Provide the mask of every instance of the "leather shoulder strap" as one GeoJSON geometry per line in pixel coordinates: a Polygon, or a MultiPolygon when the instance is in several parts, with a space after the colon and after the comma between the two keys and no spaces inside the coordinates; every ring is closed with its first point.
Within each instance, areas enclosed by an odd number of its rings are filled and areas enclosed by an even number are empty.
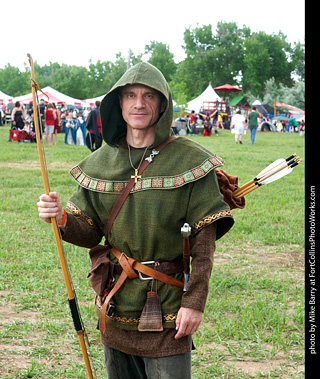
{"type": "MultiPolygon", "coordinates": [[[[130,179],[127,185],[122,192],[116,202],[111,212],[108,220],[105,234],[106,240],[107,241],[108,236],[110,232],[114,221],[123,204],[130,192],[135,183],[135,181],[133,177],[132,179],[130,179]]],[[[155,149],[159,152],[169,143],[173,140],[177,138],[176,136],[171,136],[165,141],[156,147],[155,149]]],[[[152,161],[144,160],[140,167],[138,171],[138,175],[141,175],[142,173],[146,168],[152,161]]]]}

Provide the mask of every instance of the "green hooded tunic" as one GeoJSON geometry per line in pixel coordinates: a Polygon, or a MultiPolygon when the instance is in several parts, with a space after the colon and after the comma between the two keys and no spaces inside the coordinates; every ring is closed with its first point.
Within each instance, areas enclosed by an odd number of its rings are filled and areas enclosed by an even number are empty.
{"type": "MultiPolygon", "coordinates": [[[[141,262],[153,260],[158,261],[172,261],[182,256],[183,241],[180,229],[186,221],[191,226],[193,234],[213,222],[217,223],[217,239],[227,232],[234,223],[229,207],[223,200],[214,169],[224,164],[222,159],[188,138],[178,137],[167,145],[145,170],[131,191],[115,220],[108,238],[110,245],[141,262]]],[[[173,106],[171,92],[162,73],[149,63],[139,63],[126,72],[103,99],[100,108],[103,140],[107,143],[90,155],[69,172],[79,185],[78,189],[71,197],[67,206],[68,210],[85,218],[94,227],[99,227],[104,233],[107,221],[114,204],[125,186],[134,172],[129,160],[126,138],[126,124],[123,118],[119,102],[119,89],[127,84],[137,83],[146,85],[162,93],[166,100],[166,107],[157,124],[154,144],[148,147],[146,158],[150,155],[153,149],[172,135],[173,106]]],[[[114,315],[107,318],[107,322],[124,329],[136,330],[150,285],[150,281],[143,281],[138,278],[126,281],[113,298],[115,309],[114,315]]],[[[164,322],[164,327],[174,327],[175,316],[181,304],[182,290],[158,281],[157,288],[160,297],[164,322]]],[[[145,149],[132,149],[131,153],[133,166],[138,166],[145,149]]],[[[182,273],[174,276],[181,280],[182,273]]],[[[116,258],[111,255],[111,259],[117,262],[116,258]]]]}

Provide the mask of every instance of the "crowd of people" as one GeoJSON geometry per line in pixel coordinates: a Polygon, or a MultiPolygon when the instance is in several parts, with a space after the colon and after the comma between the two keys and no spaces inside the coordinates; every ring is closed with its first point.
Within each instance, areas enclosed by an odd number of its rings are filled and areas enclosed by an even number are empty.
{"type": "MultiPolygon", "coordinates": [[[[297,132],[303,136],[305,132],[305,121],[298,121],[293,117],[285,121],[280,119],[271,121],[268,116],[262,118],[254,106],[247,116],[244,111],[239,109],[235,109],[227,126],[223,119],[223,114],[217,110],[207,111],[201,108],[198,114],[193,110],[184,117],[180,117],[174,121],[171,126],[175,134],[185,134],[196,135],[201,134],[209,137],[213,134],[218,135],[221,129],[230,129],[231,133],[235,135],[235,143],[243,143],[243,135],[250,129],[250,134],[251,144],[254,144],[256,133],[260,125],[262,132],[267,125],[268,130],[280,132],[297,132]],[[177,127],[176,121],[181,121],[183,126],[182,129],[177,127]]],[[[54,102],[45,103],[41,98],[39,108],[39,118],[41,121],[43,137],[48,145],[57,144],[59,133],[65,133],[65,144],[72,145],[86,145],[92,151],[98,150],[102,143],[100,114],[99,113],[100,101],[97,101],[93,109],[89,108],[80,111],[76,108],[70,110],[65,104],[60,108],[56,107],[54,102]]],[[[10,114],[11,120],[11,129],[25,130],[28,140],[35,142],[36,138],[33,117],[33,112],[32,105],[25,106],[19,102],[15,102],[14,107],[7,107],[4,103],[1,108],[2,112],[0,125],[4,121],[5,115],[10,114]]]]}
{"type": "Polygon", "coordinates": [[[268,116],[264,117],[258,112],[254,105],[248,114],[243,110],[237,109],[233,109],[233,114],[229,118],[230,122],[224,122],[222,114],[216,110],[206,111],[201,108],[198,114],[193,110],[184,117],[180,117],[175,120],[172,125],[172,128],[175,134],[183,134],[210,136],[214,133],[216,136],[220,133],[219,129],[230,129],[231,133],[235,135],[235,143],[239,143],[242,144],[243,136],[247,130],[250,130],[250,138],[251,144],[254,144],[256,133],[260,126],[261,131],[268,130],[273,131],[290,133],[291,132],[297,132],[302,136],[305,132],[305,121],[297,121],[293,116],[288,120],[284,120],[280,119],[271,121],[268,116]],[[182,124],[182,130],[178,125],[179,121],[182,124]]]}
{"type": "Polygon", "coordinates": [[[224,129],[222,114],[216,110],[212,111],[206,111],[201,108],[198,114],[193,110],[184,117],[180,117],[175,121],[180,121],[184,124],[184,128],[185,132],[179,133],[180,131],[176,124],[173,121],[172,128],[175,134],[183,134],[198,135],[199,133],[198,127],[203,127],[203,132],[202,132],[204,136],[210,136],[214,133],[219,134],[218,129],[224,129]]]}
{"type": "MultiPolygon", "coordinates": [[[[100,115],[99,111],[100,101],[96,101],[94,109],[89,108],[82,110],[68,108],[65,104],[58,108],[54,102],[45,103],[41,98],[38,109],[38,118],[40,125],[40,133],[48,145],[56,145],[58,141],[58,134],[65,133],[64,144],[71,145],[87,145],[91,151],[98,149],[102,144],[100,115]]],[[[24,131],[26,135],[26,139],[32,142],[36,142],[36,136],[32,104],[25,106],[17,100],[13,107],[7,107],[4,103],[1,109],[1,124],[6,122],[5,117],[10,114],[11,130],[14,129],[24,131]]]]}

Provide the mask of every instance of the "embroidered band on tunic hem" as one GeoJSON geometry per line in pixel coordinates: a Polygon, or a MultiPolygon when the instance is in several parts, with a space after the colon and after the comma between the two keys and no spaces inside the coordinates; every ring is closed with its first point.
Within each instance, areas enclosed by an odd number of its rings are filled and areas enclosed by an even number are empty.
{"type": "MultiPolygon", "coordinates": [[[[138,325],[140,321],[140,317],[126,317],[118,315],[113,313],[113,314],[109,316],[107,314],[106,319],[109,320],[118,324],[129,326],[138,326],[138,325]]],[[[177,314],[166,314],[162,316],[162,320],[164,324],[169,323],[175,322],[176,320],[177,314]]]]}
{"type": "MultiPolygon", "coordinates": [[[[184,185],[202,178],[214,169],[224,164],[223,160],[216,155],[215,155],[207,159],[198,166],[181,174],[173,176],[161,176],[149,178],[140,178],[130,192],[133,193],[140,191],[152,189],[171,189],[178,188],[184,185]]],[[[71,176],[75,179],[80,186],[84,188],[95,192],[120,194],[128,183],[128,181],[112,181],[93,178],[84,173],[79,166],[76,166],[70,170],[71,176]]]]}

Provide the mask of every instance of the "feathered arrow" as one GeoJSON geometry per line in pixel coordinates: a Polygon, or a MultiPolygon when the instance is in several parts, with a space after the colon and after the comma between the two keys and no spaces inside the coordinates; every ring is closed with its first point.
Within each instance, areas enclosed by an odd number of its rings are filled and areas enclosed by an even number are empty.
{"type": "Polygon", "coordinates": [[[295,166],[301,163],[302,160],[294,154],[289,157],[285,159],[279,159],[275,161],[268,166],[263,170],[253,179],[242,186],[233,192],[233,195],[238,198],[243,197],[255,189],[262,185],[267,184],[279,179],[284,176],[290,173],[295,166]],[[295,159],[291,159],[295,157],[295,159]]]}
{"type": "MultiPolygon", "coordinates": [[[[84,337],[86,335],[80,315],[78,306],[68,269],[60,233],[55,216],[51,220],[52,225],[61,266],[64,279],[68,295],[69,303],[75,329],[77,333],[88,376],[89,379],[93,379],[93,375],[87,350],[86,343],[84,337]]],[[[42,141],[39,123],[37,105],[36,88],[41,90],[39,86],[35,81],[33,60],[30,54],[28,54],[29,61],[31,69],[31,82],[33,101],[33,110],[37,145],[43,181],[45,189],[45,193],[49,195],[50,189],[49,182],[45,160],[44,149],[41,142],[42,141]]]]}

